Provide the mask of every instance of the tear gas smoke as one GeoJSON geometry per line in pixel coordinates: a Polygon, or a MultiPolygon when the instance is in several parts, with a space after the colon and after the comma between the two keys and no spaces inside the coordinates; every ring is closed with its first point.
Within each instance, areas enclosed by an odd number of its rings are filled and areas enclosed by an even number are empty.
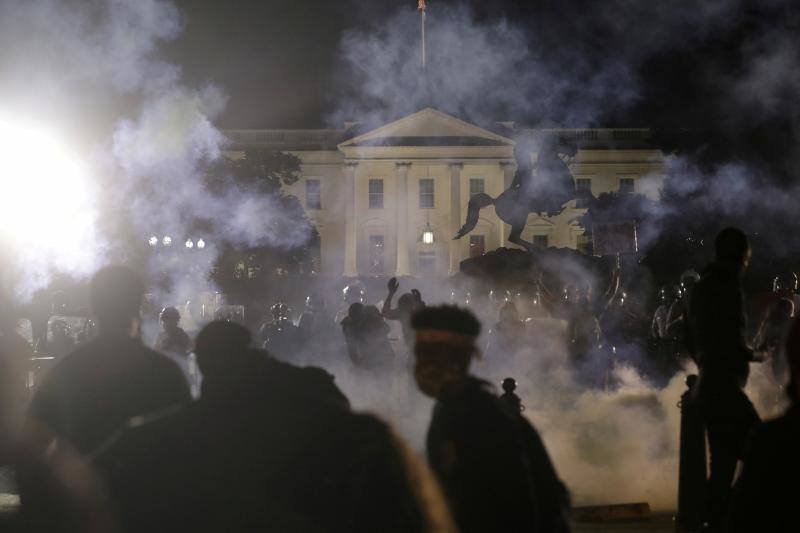
{"type": "MultiPolygon", "coordinates": [[[[89,2],[36,0],[22,3],[3,3],[0,7],[0,47],[5,51],[0,58],[0,95],[22,115],[45,116],[81,141],[80,147],[93,155],[85,172],[88,185],[53,180],[53,192],[70,192],[48,197],[44,219],[28,212],[14,223],[15,230],[23,220],[35,225],[69,213],[80,213],[71,225],[91,226],[99,234],[96,212],[100,211],[117,224],[127,225],[127,238],[146,244],[150,234],[171,235],[178,243],[193,235],[196,219],[214,220],[213,230],[202,235],[209,245],[186,254],[153,254],[151,273],[165,273],[180,295],[161,295],[167,300],[179,301],[213,287],[205,273],[198,273],[197,265],[210,267],[222,242],[245,246],[270,245],[289,247],[304,243],[310,236],[306,226],[280,224],[284,217],[279,202],[232,185],[221,195],[212,195],[203,185],[208,165],[220,157],[226,140],[211,122],[224,107],[226,98],[220,88],[210,85],[197,89],[182,84],[179,67],[162,58],[160,44],[176,38],[182,30],[182,16],[170,1],[93,0],[89,2]],[[94,196],[88,184],[101,190],[94,196]]],[[[44,249],[38,256],[26,255],[26,278],[20,282],[20,293],[28,294],[46,285],[57,271],[80,276],[93,272],[106,258],[98,237],[74,231],[63,237],[73,227],[64,224],[47,234],[37,232],[37,245],[44,249]],[[80,249],[80,264],[29,262],[52,248],[55,240],[60,246],[53,253],[80,249]]],[[[114,260],[129,260],[125,245],[114,242],[114,260]]],[[[5,137],[24,138],[24,132],[9,132],[5,137]]],[[[42,164],[40,155],[29,164],[42,164]]],[[[5,149],[15,145],[4,141],[5,149]]]]}
{"type": "Polygon", "coordinates": [[[13,284],[18,297],[27,298],[34,289],[44,286],[55,271],[83,277],[92,273],[95,267],[93,256],[102,253],[104,244],[97,230],[97,211],[94,201],[96,195],[88,166],[65,145],[43,126],[30,124],[5,117],[0,117],[0,227],[0,248],[5,248],[7,257],[6,274],[11,271],[9,282],[13,284]]]}

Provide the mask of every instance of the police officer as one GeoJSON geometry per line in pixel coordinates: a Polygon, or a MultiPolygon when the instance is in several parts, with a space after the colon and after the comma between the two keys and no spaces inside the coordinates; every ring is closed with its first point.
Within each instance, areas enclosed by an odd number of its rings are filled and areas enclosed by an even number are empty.
{"type": "Polygon", "coordinates": [[[156,350],[166,354],[179,356],[183,357],[187,356],[191,348],[191,341],[188,335],[179,325],[181,316],[176,307],[169,306],[162,309],[160,313],[159,318],[162,328],[157,337],[154,347],[156,350]]]}
{"type": "Polygon", "coordinates": [[[257,335],[263,344],[263,348],[276,358],[288,362],[296,362],[300,351],[298,345],[300,341],[299,329],[291,321],[291,309],[285,302],[277,302],[270,308],[271,321],[262,324],[257,335]]]}
{"type": "Polygon", "coordinates": [[[490,359],[503,358],[510,358],[514,357],[525,341],[525,323],[520,319],[516,305],[512,302],[508,300],[501,308],[498,315],[498,320],[492,327],[489,332],[489,342],[488,340],[486,351],[490,359]]]}
{"type": "Polygon", "coordinates": [[[346,286],[342,290],[342,306],[336,314],[334,319],[337,324],[341,324],[343,319],[348,316],[350,306],[354,303],[359,303],[364,304],[366,300],[366,295],[365,290],[360,283],[357,282],[346,286]]]}
{"type": "Polygon", "coordinates": [[[691,331],[690,330],[688,317],[693,288],[696,282],[700,280],[700,275],[693,269],[688,269],[681,274],[679,288],[675,301],[671,304],[667,319],[666,333],[667,337],[676,339],[676,350],[684,357],[692,356],[693,352],[691,331]]]}

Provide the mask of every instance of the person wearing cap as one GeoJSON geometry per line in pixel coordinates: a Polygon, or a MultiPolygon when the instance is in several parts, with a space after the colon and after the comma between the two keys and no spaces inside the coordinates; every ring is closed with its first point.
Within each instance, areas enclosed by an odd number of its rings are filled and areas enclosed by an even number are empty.
{"type": "Polygon", "coordinates": [[[443,488],[455,520],[462,533],[490,531],[512,531],[559,532],[569,530],[567,518],[568,494],[558,477],[538,434],[531,424],[492,391],[489,384],[469,374],[470,362],[480,354],[476,343],[482,326],[471,312],[457,307],[444,305],[420,310],[412,318],[411,325],[415,332],[414,356],[415,362],[414,375],[420,391],[436,401],[427,438],[427,453],[429,462],[443,488]]]}
{"type": "Polygon", "coordinates": [[[191,348],[191,341],[187,333],[179,326],[180,318],[180,314],[177,308],[169,306],[163,309],[160,314],[160,320],[162,328],[157,337],[154,348],[158,351],[166,354],[182,356],[183,357],[187,356],[191,348]]]}
{"type": "Polygon", "coordinates": [[[733,533],[757,532],[766,531],[777,533],[798,531],[798,520],[796,513],[798,482],[800,478],[800,319],[795,319],[789,333],[786,348],[790,377],[787,389],[790,405],[784,415],[757,427],[750,439],[741,474],[737,482],[728,529],[733,533]]]}
{"type": "Polygon", "coordinates": [[[722,530],[738,460],[742,457],[747,434],[761,419],[744,391],[749,375],[749,363],[760,359],[746,343],[747,332],[744,299],[740,281],[751,259],[751,249],[746,235],[738,228],[726,228],[719,233],[715,240],[715,260],[705,271],[700,281],[694,285],[690,304],[689,317],[694,355],[700,370],[698,383],[692,395],[704,417],[710,452],[709,502],[709,524],[712,531],[722,530]]]}

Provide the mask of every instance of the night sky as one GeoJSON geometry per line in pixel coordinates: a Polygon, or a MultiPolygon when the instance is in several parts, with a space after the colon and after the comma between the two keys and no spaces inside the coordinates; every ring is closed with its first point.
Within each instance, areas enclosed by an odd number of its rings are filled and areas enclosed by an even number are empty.
{"type": "MultiPolygon", "coordinates": [[[[745,105],[730,98],[732,80],[746,73],[751,51],[800,30],[797,4],[780,0],[713,0],[709,2],[675,1],[654,9],[649,2],[572,0],[506,0],[455,2],[430,0],[428,17],[435,17],[437,4],[471,4],[477,23],[506,18],[527,31],[531,45],[557,64],[571,65],[580,62],[588,72],[618,60],[631,66],[638,96],[629,106],[611,108],[600,118],[601,126],[648,126],[663,130],[662,144],[719,143],[706,152],[710,161],[729,159],[735,154],[770,165],[797,140],[796,122],[798,106],[794,91],[797,80],[773,91],[777,99],[765,110],[761,104],[745,105]],[[720,9],[724,15],[712,30],[704,31],[700,6],[720,9]],[[763,143],[764,132],[782,132],[763,143]]],[[[186,81],[196,84],[210,81],[222,87],[230,101],[217,122],[223,128],[262,128],[323,127],[340,94],[347,72],[342,67],[340,51],[343,33],[354,28],[379,32],[389,15],[403,7],[414,10],[415,0],[275,0],[269,1],[241,0],[233,4],[211,0],[179,0],[185,19],[185,33],[167,47],[168,56],[183,68],[186,81]]],[[[548,118],[540,116],[499,117],[533,125],[548,118]]]]}

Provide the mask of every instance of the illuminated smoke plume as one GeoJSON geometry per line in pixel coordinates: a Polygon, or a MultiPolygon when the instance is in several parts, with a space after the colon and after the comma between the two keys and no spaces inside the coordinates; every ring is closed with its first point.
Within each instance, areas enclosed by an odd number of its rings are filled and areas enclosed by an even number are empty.
{"type": "MultiPolygon", "coordinates": [[[[175,247],[183,246],[183,239],[192,234],[192,225],[198,217],[214,221],[213,232],[203,235],[209,244],[201,254],[174,255],[167,265],[164,256],[153,256],[152,271],[169,273],[181,292],[195,292],[213,287],[195,268],[199,258],[206,266],[211,264],[222,240],[235,245],[266,245],[293,246],[308,240],[308,229],[300,225],[276,231],[282,216],[279,203],[231,185],[222,195],[212,195],[202,186],[208,165],[220,157],[226,139],[212,124],[227,99],[218,86],[190,87],[182,82],[180,67],[164,59],[159,47],[180,35],[183,25],[182,15],[171,2],[162,0],[101,0],[81,1],[35,0],[0,4],[0,95],[4,106],[12,107],[17,115],[44,118],[68,139],[87,164],[87,173],[94,186],[86,190],[85,205],[100,207],[111,226],[128,225],[124,243],[103,241],[94,224],[93,245],[80,247],[80,257],[67,255],[46,263],[34,261],[25,267],[37,275],[26,277],[24,293],[46,286],[54,274],[61,272],[85,276],[109,259],[126,261],[125,246],[144,244],[151,235],[173,236],[175,247]]],[[[36,201],[21,197],[32,204],[28,217],[47,216],[36,211],[36,201]]]]}

